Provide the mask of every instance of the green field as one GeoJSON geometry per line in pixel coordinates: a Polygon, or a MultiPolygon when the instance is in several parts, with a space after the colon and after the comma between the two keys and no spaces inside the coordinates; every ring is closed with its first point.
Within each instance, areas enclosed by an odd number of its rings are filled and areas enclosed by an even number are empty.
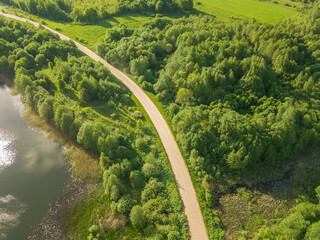
{"type": "MultiPolygon", "coordinates": [[[[278,22],[289,17],[295,17],[302,13],[297,10],[303,8],[302,4],[285,0],[280,0],[276,3],[270,1],[248,0],[195,0],[194,7],[198,14],[200,13],[204,13],[217,16],[223,19],[240,18],[250,19],[254,18],[259,21],[274,23],[278,22]],[[290,4],[290,6],[286,6],[285,4],[290,4]]],[[[122,23],[131,29],[135,29],[145,22],[150,21],[153,17],[147,15],[137,14],[130,14],[114,17],[89,24],[77,23],[56,22],[34,16],[17,9],[10,8],[1,4],[0,5],[0,10],[13,13],[20,16],[23,16],[41,23],[66,35],[83,44],[93,50],[95,50],[95,47],[99,40],[103,38],[107,29],[122,23]]],[[[174,14],[166,14],[166,16],[173,18],[178,18],[187,14],[174,14]]]]}
{"type": "Polygon", "coordinates": [[[299,15],[301,13],[297,10],[302,8],[304,6],[302,4],[285,0],[272,1],[246,0],[199,0],[195,1],[194,8],[198,11],[217,16],[223,18],[231,18],[231,17],[251,19],[254,18],[257,20],[265,22],[274,23],[278,22],[289,17],[294,17],[299,15]]]}
{"type": "Polygon", "coordinates": [[[134,15],[130,15],[115,17],[90,24],[66,23],[60,23],[47,20],[44,20],[47,26],[53,29],[58,29],[62,33],[82,43],[91,49],[95,50],[95,46],[99,39],[103,38],[106,32],[106,29],[111,28],[119,24],[123,24],[132,29],[136,29],[142,24],[152,19],[151,17],[135,14],[134,15]]]}
{"type": "MultiPolygon", "coordinates": [[[[107,18],[109,19],[90,23],[79,23],[61,22],[57,22],[42,18],[25,12],[21,10],[10,7],[0,3],[0,11],[2,11],[27,18],[45,25],[53,29],[58,31],[67,36],[81,43],[95,52],[95,47],[99,41],[103,39],[107,29],[111,28],[117,25],[122,24],[133,30],[137,29],[140,25],[155,18],[146,14],[129,14],[113,17],[107,18]]],[[[164,15],[171,18],[179,18],[188,15],[183,13],[169,13],[164,15]]]]}
{"type": "Polygon", "coordinates": [[[97,44],[98,40],[103,38],[105,34],[107,29],[120,24],[124,24],[129,28],[133,30],[137,28],[142,24],[152,19],[152,17],[146,15],[138,14],[131,14],[123,15],[115,17],[111,17],[106,20],[102,20],[97,22],[93,22],[89,24],[81,23],[57,22],[44,19],[34,15],[29,14],[18,9],[6,6],[0,2],[0,11],[3,11],[27,18],[43,24],[62,33],[71,38],[80,42],[91,49],[95,51],[95,45],[97,44]]]}
{"type": "MultiPolygon", "coordinates": [[[[302,13],[298,11],[304,7],[301,3],[293,2],[286,0],[271,1],[247,0],[194,0],[194,7],[198,14],[200,13],[204,13],[217,16],[223,19],[240,18],[250,19],[254,18],[259,21],[274,23],[278,22],[289,17],[296,17],[302,13]]],[[[6,9],[5,11],[29,18],[47,25],[49,27],[55,29],[64,34],[82,43],[94,51],[98,41],[103,38],[107,29],[119,24],[123,24],[132,29],[136,29],[142,24],[152,19],[153,17],[147,15],[137,14],[129,14],[115,17],[88,24],[74,23],[56,22],[48,20],[44,20],[36,16],[24,12],[17,9],[13,9],[0,4],[0,10],[6,9]]],[[[173,13],[165,15],[169,17],[178,18],[187,14],[171,14],[173,13]]]]}

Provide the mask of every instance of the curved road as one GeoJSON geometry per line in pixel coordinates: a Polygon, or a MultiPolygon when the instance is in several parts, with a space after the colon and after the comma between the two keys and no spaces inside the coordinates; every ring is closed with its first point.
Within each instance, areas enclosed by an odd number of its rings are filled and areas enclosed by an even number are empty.
{"type": "MultiPolygon", "coordinates": [[[[170,129],[165,120],[155,105],[139,86],[119,70],[108,63],[106,61],[90,50],[82,45],[74,41],[79,50],[80,50],[90,57],[106,66],[117,78],[123,82],[136,97],[142,105],[146,111],[154,125],[159,135],[166,152],[173,171],[178,188],[180,194],[184,205],[185,214],[188,220],[190,235],[193,240],[209,240],[208,236],[195,191],[187,168],[174,137],[170,129]]],[[[13,15],[0,12],[1,15],[21,21],[30,23],[37,27],[39,26],[39,23],[13,15]]],[[[66,36],[45,26],[44,27],[50,31],[60,36],[61,39],[66,40],[73,40],[66,36]]]]}

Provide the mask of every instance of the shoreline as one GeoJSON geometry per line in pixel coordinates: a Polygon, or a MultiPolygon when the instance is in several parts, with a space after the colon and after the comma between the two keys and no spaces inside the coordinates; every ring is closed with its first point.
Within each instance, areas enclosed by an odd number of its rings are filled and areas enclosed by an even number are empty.
{"type": "Polygon", "coordinates": [[[88,184],[78,182],[76,179],[71,178],[66,184],[60,197],[57,202],[53,205],[51,205],[48,211],[42,220],[34,226],[32,231],[32,235],[27,238],[29,240],[49,240],[66,239],[65,235],[65,230],[63,226],[67,223],[68,211],[77,203],[87,198],[88,184]]]}
{"type": "MultiPolygon", "coordinates": [[[[66,136],[64,136],[57,130],[40,118],[33,110],[26,106],[25,110],[21,118],[24,123],[36,131],[40,131],[47,138],[57,145],[61,154],[65,160],[65,170],[68,172],[69,178],[62,190],[62,192],[57,201],[51,206],[42,220],[33,226],[31,235],[26,238],[29,240],[49,240],[66,239],[66,229],[64,228],[68,223],[69,211],[80,202],[86,199],[90,191],[97,188],[97,178],[93,178],[88,172],[88,176],[82,176],[81,170],[79,176],[77,168],[81,168],[75,164],[76,158],[79,153],[78,151],[85,151],[71,142],[73,141],[66,136]]],[[[100,168],[99,162],[87,153],[87,157],[91,158],[90,161],[96,162],[100,168]]],[[[9,89],[12,95],[12,90],[10,87],[9,89]]]]}

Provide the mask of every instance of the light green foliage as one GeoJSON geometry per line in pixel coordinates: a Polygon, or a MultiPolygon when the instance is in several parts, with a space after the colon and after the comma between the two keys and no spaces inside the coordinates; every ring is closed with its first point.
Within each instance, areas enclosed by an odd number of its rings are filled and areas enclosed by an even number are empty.
{"type": "Polygon", "coordinates": [[[157,196],[156,198],[152,198],[146,202],[143,206],[143,209],[146,215],[146,217],[150,222],[157,223],[165,224],[168,220],[168,217],[167,217],[172,210],[170,207],[168,200],[161,196],[157,196]]]}
{"type": "Polygon", "coordinates": [[[50,122],[51,122],[54,116],[53,113],[54,113],[53,109],[54,99],[52,98],[48,98],[43,101],[38,108],[38,110],[40,117],[44,119],[45,121],[50,122]]]}
{"type": "Polygon", "coordinates": [[[320,221],[319,221],[315,223],[311,224],[307,230],[305,237],[306,240],[319,240],[320,238],[320,221]]]}
{"type": "Polygon", "coordinates": [[[260,229],[258,233],[254,239],[289,239],[318,239],[317,233],[319,232],[320,210],[320,205],[317,205],[307,202],[299,204],[290,210],[290,213],[278,223],[269,228],[264,228],[260,229]]]}
{"type": "Polygon", "coordinates": [[[118,202],[117,205],[117,210],[119,213],[129,215],[133,206],[135,205],[135,203],[134,199],[133,199],[128,195],[123,196],[118,202]]]}
{"type": "Polygon", "coordinates": [[[133,75],[138,76],[143,75],[146,70],[147,70],[149,63],[147,58],[143,57],[138,59],[133,59],[130,63],[130,70],[133,75]]]}
{"type": "Polygon", "coordinates": [[[289,1],[285,0],[271,1],[247,0],[198,0],[194,6],[198,10],[209,14],[216,15],[222,18],[238,18],[236,17],[251,19],[255,18],[255,19],[266,22],[275,23],[285,19],[289,17],[295,17],[299,15],[299,9],[303,8],[303,4],[299,3],[296,1],[289,1]]]}
{"type": "Polygon", "coordinates": [[[160,170],[159,167],[152,163],[148,163],[148,162],[144,164],[142,170],[143,173],[146,178],[155,177],[156,177],[160,174],[160,170]]]}
{"type": "MultiPolygon", "coordinates": [[[[310,34],[301,34],[300,25],[307,24],[311,26],[314,22],[290,22],[274,27],[264,24],[235,22],[231,27],[207,17],[192,17],[174,21],[166,18],[157,18],[147,26],[143,26],[123,41],[105,40],[115,46],[107,52],[106,56],[112,63],[115,55],[123,59],[131,59],[130,64],[145,58],[152,59],[156,56],[156,64],[148,66],[149,70],[159,74],[159,80],[153,85],[158,97],[164,104],[175,102],[181,105],[183,109],[179,109],[174,105],[170,105],[169,111],[173,121],[173,125],[177,133],[177,138],[182,147],[189,155],[194,148],[205,163],[197,170],[206,169],[210,172],[210,163],[223,160],[226,166],[232,169],[241,171],[264,164],[272,165],[289,157],[292,152],[305,147],[310,143],[310,139],[314,139],[313,144],[317,144],[319,140],[318,135],[311,128],[318,128],[317,120],[312,124],[307,115],[302,121],[307,128],[302,132],[295,127],[301,124],[300,116],[305,111],[314,111],[319,113],[317,109],[313,107],[302,111],[296,106],[300,103],[308,102],[307,97],[311,91],[315,98],[319,97],[313,87],[307,87],[297,95],[294,90],[290,90],[282,86],[282,82],[289,82],[294,89],[299,89],[306,84],[304,80],[314,76],[314,72],[305,73],[305,63],[311,66],[316,63],[314,58],[310,58],[313,63],[306,61],[307,55],[311,55],[311,51],[306,54],[300,51],[294,39],[300,39],[306,48],[315,33],[312,29],[310,34]],[[275,30],[285,33],[287,24],[291,24],[293,35],[285,35],[288,42],[284,43],[283,38],[274,34],[275,30]],[[169,43],[176,47],[174,53],[169,55],[166,51],[166,46],[169,43]],[[146,40],[140,37],[142,33],[151,36],[146,40]],[[279,92],[288,92],[289,97],[282,96],[279,92]],[[158,46],[155,51],[152,46],[158,46]],[[164,65],[163,70],[158,66],[164,65]],[[272,34],[267,36],[265,32],[272,34]],[[257,46],[252,47],[252,43],[257,46]]],[[[142,71],[136,71],[135,75],[143,75],[142,71]]],[[[199,165],[192,159],[195,167],[199,165]]],[[[313,86],[317,83],[309,82],[313,86]]]]}
{"type": "Polygon", "coordinates": [[[177,93],[175,102],[182,105],[187,105],[191,103],[194,99],[193,95],[193,91],[189,89],[183,88],[181,88],[177,93]]]}
{"type": "Polygon", "coordinates": [[[146,218],[143,210],[141,206],[136,205],[136,206],[133,207],[130,214],[130,220],[133,226],[135,226],[139,228],[143,228],[146,224],[146,218]]]}
{"type": "Polygon", "coordinates": [[[77,136],[77,142],[84,146],[84,148],[89,149],[93,148],[92,133],[93,135],[93,123],[89,122],[84,122],[81,126],[79,130],[79,132],[77,136]]]}
{"type": "Polygon", "coordinates": [[[180,239],[180,235],[179,232],[175,231],[170,231],[168,235],[168,240],[176,240],[180,239]]]}
{"type": "Polygon", "coordinates": [[[29,76],[24,75],[20,74],[22,75],[17,75],[15,79],[15,85],[17,90],[21,92],[22,92],[28,87],[26,86],[32,87],[33,85],[33,83],[29,76]]]}
{"type": "Polygon", "coordinates": [[[144,188],[144,189],[141,194],[141,201],[144,203],[148,202],[149,200],[157,198],[157,196],[162,195],[164,190],[164,185],[156,179],[151,179],[146,185],[144,188]]]}

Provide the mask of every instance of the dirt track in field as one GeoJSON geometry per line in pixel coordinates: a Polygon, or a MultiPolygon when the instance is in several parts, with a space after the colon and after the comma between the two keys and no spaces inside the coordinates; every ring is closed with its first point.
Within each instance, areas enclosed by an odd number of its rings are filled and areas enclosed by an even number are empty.
{"type": "MultiPolygon", "coordinates": [[[[185,209],[184,209],[188,222],[191,239],[196,240],[209,240],[208,236],[195,191],[187,168],[174,137],[167,123],[155,105],[139,86],[123,73],[108,63],[96,54],[84,46],[76,42],[75,43],[77,48],[96,61],[100,62],[108,68],[117,78],[123,82],[136,97],[142,105],[146,111],[154,125],[158,133],[166,152],[173,171],[180,195],[182,199],[185,209]]],[[[0,12],[1,15],[14,19],[32,24],[38,28],[39,23],[13,15],[0,12]]],[[[43,26],[50,31],[60,36],[61,39],[66,40],[71,40],[70,38],[50,28],[43,26]]]]}

